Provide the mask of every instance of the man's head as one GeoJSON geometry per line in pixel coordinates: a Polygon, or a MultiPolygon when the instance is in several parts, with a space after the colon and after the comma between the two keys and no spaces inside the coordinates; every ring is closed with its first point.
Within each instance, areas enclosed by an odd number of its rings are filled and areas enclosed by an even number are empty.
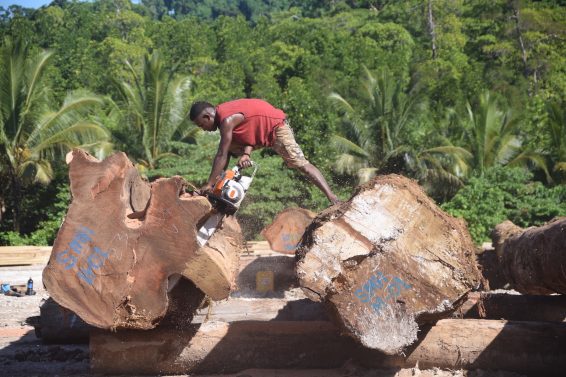
{"type": "Polygon", "coordinates": [[[217,127],[214,122],[215,116],[215,109],[213,105],[207,102],[201,101],[194,103],[191,108],[189,114],[190,120],[194,122],[197,126],[206,131],[216,131],[217,127]]]}

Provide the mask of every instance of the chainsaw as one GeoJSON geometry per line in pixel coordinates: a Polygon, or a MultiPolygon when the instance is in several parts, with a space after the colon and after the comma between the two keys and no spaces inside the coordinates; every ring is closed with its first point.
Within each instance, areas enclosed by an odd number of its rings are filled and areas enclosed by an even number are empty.
{"type": "Polygon", "coordinates": [[[199,230],[197,234],[197,241],[201,247],[205,245],[215,231],[219,226],[224,216],[234,215],[239,208],[254,178],[259,166],[252,161],[253,172],[251,176],[246,176],[242,175],[241,170],[237,165],[230,170],[227,170],[220,175],[214,185],[212,190],[207,196],[213,207],[213,213],[199,230]]]}

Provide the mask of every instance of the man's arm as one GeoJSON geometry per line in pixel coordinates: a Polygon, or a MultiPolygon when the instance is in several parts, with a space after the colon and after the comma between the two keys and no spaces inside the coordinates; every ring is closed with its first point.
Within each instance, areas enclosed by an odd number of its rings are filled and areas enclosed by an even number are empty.
{"type": "Polygon", "coordinates": [[[219,127],[221,138],[216,156],[215,157],[210,175],[207,183],[202,190],[207,191],[211,189],[216,181],[216,179],[226,167],[229,160],[229,150],[231,143],[233,129],[244,120],[244,116],[238,113],[230,116],[225,119],[219,127]]]}

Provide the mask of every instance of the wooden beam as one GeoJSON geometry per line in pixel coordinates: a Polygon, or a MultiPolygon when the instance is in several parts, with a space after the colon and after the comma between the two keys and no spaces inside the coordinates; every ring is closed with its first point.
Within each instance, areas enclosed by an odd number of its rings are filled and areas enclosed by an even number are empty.
{"type": "Polygon", "coordinates": [[[339,331],[330,322],[308,321],[297,322],[283,321],[258,322],[254,321],[236,322],[208,322],[185,329],[163,328],[145,331],[92,332],[90,344],[92,372],[104,374],[163,374],[234,373],[251,368],[331,368],[340,366],[347,360],[353,360],[365,366],[377,368],[394,367],[413,367],[417,365],[422,368],[479,369],[504,370],[535,375],[562,376],[566,366],[566,324],[534,322],[516,322],[485,320],[465,320],[445,319],[420,334],[419,341],[408,350],[405,356],[391,356],[356,345],[350,337],[339,336],[339,331]]]}
{"type": "Polygon", "coordinates": [[[0,249],[0,266],[32,265],[35,264],[46,264],[51,253],[51,246],[2,246],[0,249]]]}

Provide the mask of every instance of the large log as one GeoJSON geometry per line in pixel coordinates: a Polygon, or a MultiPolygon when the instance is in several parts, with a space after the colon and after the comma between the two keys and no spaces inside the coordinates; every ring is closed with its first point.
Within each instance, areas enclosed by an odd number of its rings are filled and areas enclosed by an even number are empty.
{"type": "Polygon", "coordinates": [[[99,374],[210,374],[234,373],[251,368],[332,368],[341,366],[348,360],[370,367],[380,368],[391,367],[419,367],[432,368],[505,370],[547,376],[562,376],[566,366],[566,324],[534,322],[514,322],[487,320],[466,320],[444,319],[419,335],[419,341],[408,350],[405,356],[389,356],[374,350],[364,349],[348,337],[340,336],[338,329],[329,322],[320,321],[218,322],[209,322],[186,329],[162,328],[143,332],[128,330],[115,333],[98,331],[91,335],[90,348],[92,372],[99,374]]]}
{"type": "Polygon", "coordinates": [[[469,290],[478,284],[480,277],[474,260],[475,248],[464,223],[442,212],[414,181],[397,175],[380,176],[358,189],[350,200],[321,213],[306,230],[298,254],[297,272],[301,286],[311,299],[327,302],[334,311],[336,318],[346,331],[365,346],[389,353],[397,353],[416,340],[418,325],[447,316],[461,304],[469,290]]]}
{"type": "Polygon", "coordinates": [[[566,218],[558,218],[543,226],[523,229],[515,225],[510,221],[506,221],[496,226],[492,234],[492,240],[499,258],[501,268],[512,288],[522,293],[540,295],[555,293],[566,294],[566,218]]]}
{"type": "Polygon", "coordinates": [[[261,234],[269,243],[272,250],[286,254],[294,254],[306,228],[316,216],[315,212],[300,208],[287,208],[278,214],[272,223],[262,230],[261,234]]]}
{"type": "Polygon", "coordinates": [[[537,321],[560,322],[566,321],[566,296],[561,295],[541,296],[487,292],[471,292],[466,301],[452,316],[462,318],[485,319],[502,319],[516,321],[537,321]]]}
{"type": "Polygon", "coordinates": [[[196,238],[197,228],[213,213],[207,198],[190,196],[183,191],[186,183],[180,176],[158,180],[150,184],[141,180],[136,169],[124,153],[117,153],[101,162],[81,150],[74,150],[68,157],[71,191],[73,199],[63,224],[57,236],[49,262],[43,273],[43,282],[53,299],[91,325],[105,329],[125,328],[152,329],[166,315],[168,304],[168,292],[180,277],[189,279],[214,300],[226,298],[234,282],[241,243],[239,224],[233,219],[225,220],[222,227],[213,236],[206,247],[199,248],[196,238]]]}

